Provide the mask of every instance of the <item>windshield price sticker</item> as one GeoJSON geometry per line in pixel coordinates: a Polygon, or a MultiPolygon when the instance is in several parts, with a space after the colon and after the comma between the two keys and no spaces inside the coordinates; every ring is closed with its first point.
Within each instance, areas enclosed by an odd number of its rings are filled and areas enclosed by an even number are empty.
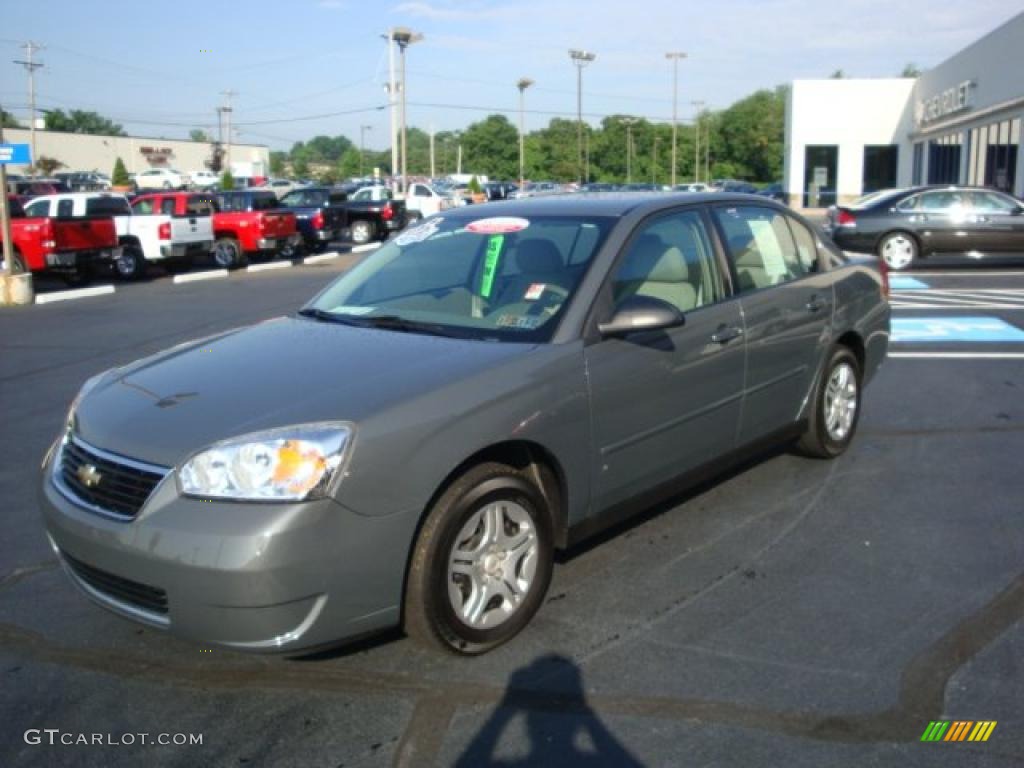
{"type": "Polygon", "coordinates": [[[443,222],[443,218],[428,219],[425,223],[408,230],[395,239],[395,244],[399,246],[403,246],[414,243],[420,242],[427,239],[436,233],[441,223],[443,222]]]}
{"type": "Polygon", "coordinates": [[[493,217],[491,218],[483,219],[469,223],[466,227],[467,231],[478,234],[506,234],[518,232],[526,229],[529,225],[529,221],[525,219],[516,217],[493,217]]]}
{"type": "Polygon", "coordinates": [[[483,271],[481,279],[481,284],[480,295],[485,298],[489,298],[493,289],[493,285],[499,263],[504,241],[504,235],[492,235],[488,240],[483,271]]]}

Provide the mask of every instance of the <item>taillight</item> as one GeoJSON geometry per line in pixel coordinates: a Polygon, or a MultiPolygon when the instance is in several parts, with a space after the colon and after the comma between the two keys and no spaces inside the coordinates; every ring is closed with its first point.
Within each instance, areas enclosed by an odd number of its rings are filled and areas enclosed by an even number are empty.
{"type": "Polygon", "coordinates": [[[268,228],[269,221],[267,216],[262,213],[258,215],[258,226],[261,234],[265,233],[268,228]]]}
{"type": "Polygon", "coordinates": [[[384,207],[381,212],[381,216],[382,220],[386,221],[390,221],[394,216],[394,210],[389,201],[384,207]]]}
{"type": "Polygon", "coordinates": [[[884,298],[889,299],[891,290],[890,286],[889,269],[888,265],[883,259],[879,259],[879,269],[882,280],[882,294],[884,298]]]}
{"type": "Polygon", "coordinates": [[[837,221],[837,225],[843,227],[851,227],[856,225],[856,217],[849,210],[840,209],[838,212],[837,221]]]}
{"type": "Polygon", "coordinates": [[[56,248],[56,242],[54,225],[52,220],[48,218],[42,220],[44,221],[41,227],[41,236],[42,244],[45,250],[49,251],[56,248]]]}
{"type": "Polygon", "coordinates": [[[164,222],[159,225],[158,230],[158,239],[163,240],[171,240],[171,226],[170,222],[164,222]]]}
{"type": "Polygon", "coordinates": [[[318,229],[323,229],[325,224],[323,215],[322,211],[318,211],[312,216],[311,221],[313,228],[318,229]]]}

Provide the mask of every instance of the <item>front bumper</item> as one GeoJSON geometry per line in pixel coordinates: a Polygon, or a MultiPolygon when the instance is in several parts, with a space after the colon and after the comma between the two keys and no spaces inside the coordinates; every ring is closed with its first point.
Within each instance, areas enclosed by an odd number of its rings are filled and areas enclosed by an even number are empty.
{"type": "Polygon", "coordinates": [[[278,504],[207,501],[179,496],[172,471],[155,489],[134,520],[123,521],[105,517],[71,500],[57,488],[50,473],[60,451],[57,445],[44,464],[39,496],[46,530],[69,578],[92,600],[121,616],[200,642],[256,652],[296,652],[325,647],[398,624],[405,568],[419,513],[411,512],[375,517],[359,515],[331,499],[302,503],[278,504]],[[149,600],[136,598],[143,588],[164,594],[165,608],[157,611],[149,600]]]}

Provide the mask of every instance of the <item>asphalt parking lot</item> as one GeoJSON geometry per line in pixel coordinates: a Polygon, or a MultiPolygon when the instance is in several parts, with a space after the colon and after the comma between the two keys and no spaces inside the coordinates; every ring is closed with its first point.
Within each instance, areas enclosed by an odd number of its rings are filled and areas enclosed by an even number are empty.
{"type": "Polygon", "coordinates": [[[894,278],[894,340],[891,357],[867,392],[859,434],[846,456],[822,463],[779,451],[561,557],[545,606],[522,636],[485,657],[466,660],[425,652],[396,633],[340,651],[300,660],[248,656],[191,645],[123,621],[88,603],[64,578],[46,544],[35,503],[37,467],[81,381],[95,373],[191,338],[293,311],[358,256],[180,285],[165,277],[119,287],[116,294],[0,312],[0,480],[6,524],[0,550],[0,766],[145,766],[610,765],[684,766],[783,765],[1015,766],[1024,763],[1024,525],[1024,472],[1024,269],[926,270],[894,278]],[[124,734],[202,734],[202,745],[54,745],[25,743],[29,728],[122,739],[124,734]],[[987,743],[921,743],[923,731],[935,720],[998,721],[987,743]]]}

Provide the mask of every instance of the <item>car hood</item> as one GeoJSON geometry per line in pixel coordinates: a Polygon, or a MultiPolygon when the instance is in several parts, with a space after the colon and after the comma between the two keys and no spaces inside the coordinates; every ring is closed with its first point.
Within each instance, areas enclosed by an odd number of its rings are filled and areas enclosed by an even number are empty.
{"type": "Polygon", "coordinates": [[[389,407],[530,353],[535,346],[448,338],[348,326],[292,317],[277,319],[177,347],[104,374],[81,399],[75,411],[75,434],[100,449],[155,464],[172,466],[214,442],[264,429],[321,421],[350,421],[356,423],[389,407]]]}

